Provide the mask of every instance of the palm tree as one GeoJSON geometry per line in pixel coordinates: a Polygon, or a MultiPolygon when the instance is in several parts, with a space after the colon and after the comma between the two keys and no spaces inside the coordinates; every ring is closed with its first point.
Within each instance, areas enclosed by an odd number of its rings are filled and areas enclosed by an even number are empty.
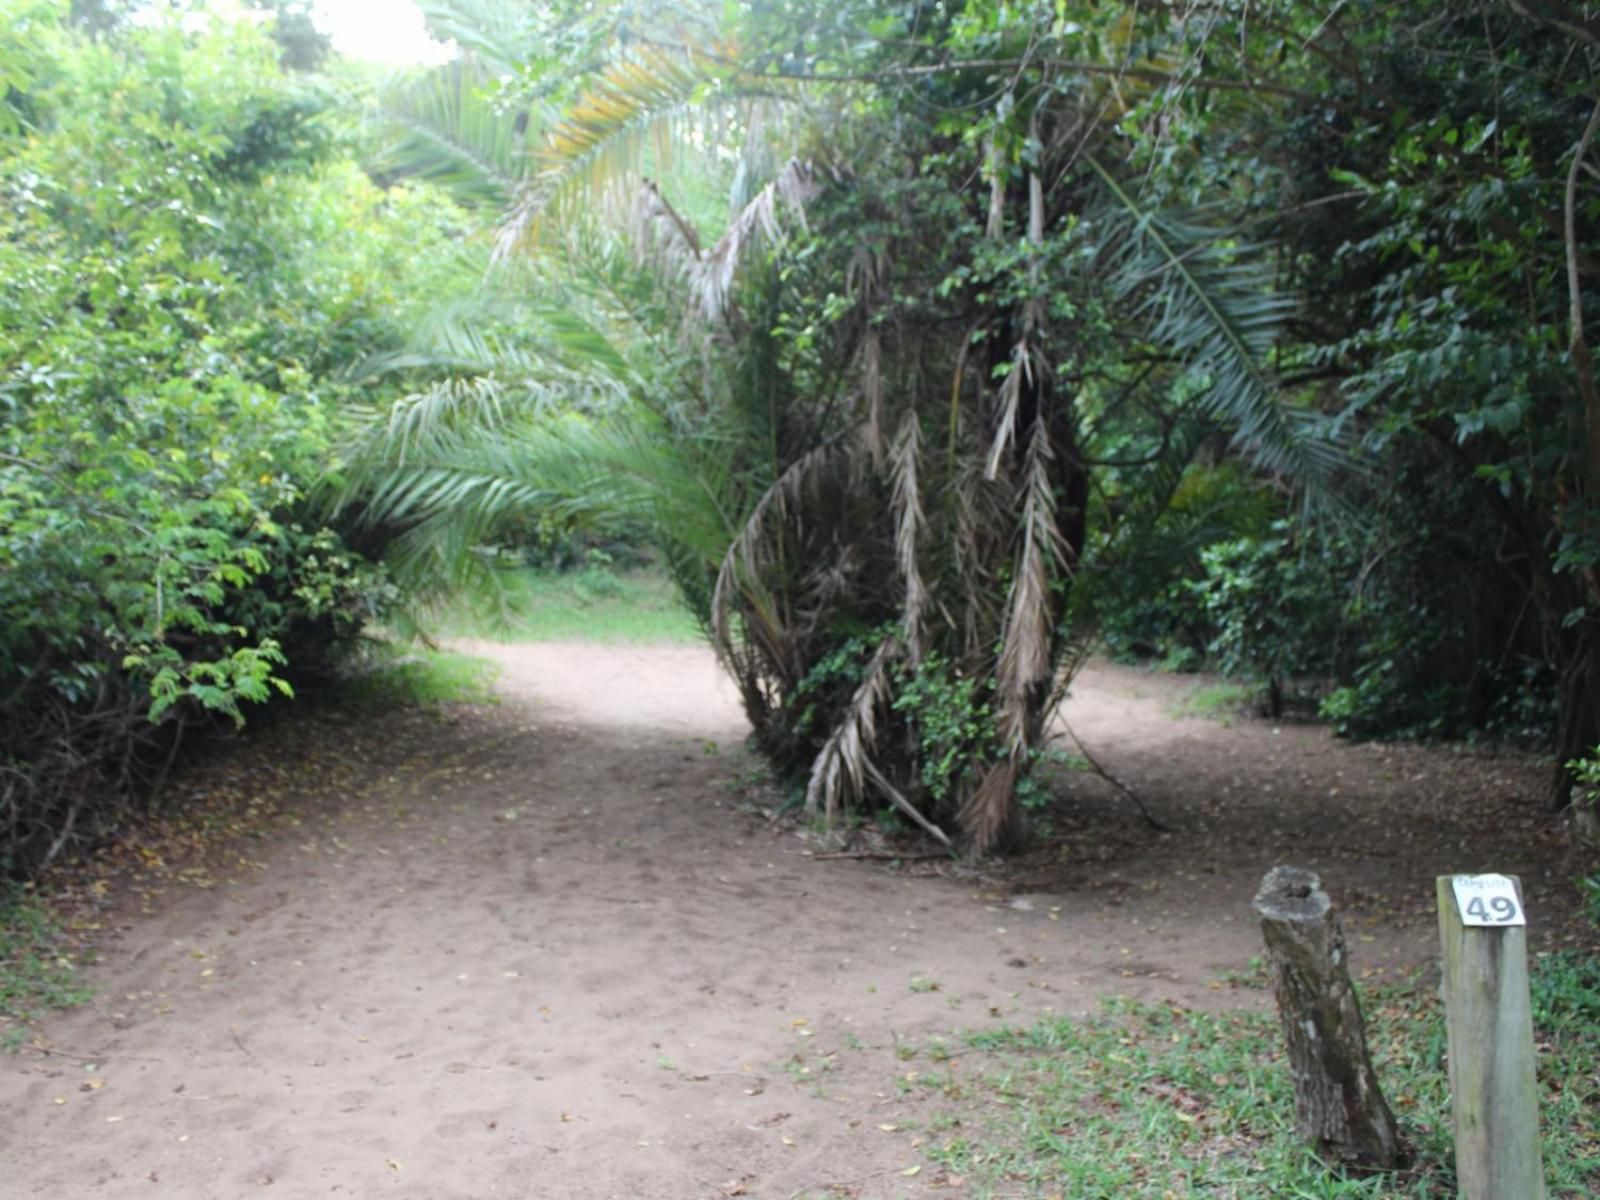
{"type": "MultiPolygon", "coordinates": [[[[823,121],[789,122],[791,156],[708,237],[704,211],[690,217],[640,167],[679,161],[665,148],[712,91],[723,105],[783,103],[792,82],[745,70],[727,50],[637,38],[621,46],[564,112],[529,138],[534,150],[497,241],[500,258],[563,268],[563,296],[584,340],[540,342],[545,373],[564,380],[566,404],[508,404],[495,366],[469,384],[444,379],[374,427],[356,477],[369,514],[406,525],[403,548],[463,563],[513,515],[532,507],[590,520],[625,511],[648,522],[740,691],[760,749],[783,770],[805,777],[807,808],[836,828],[854,806],[892,806],[942,842],[997,847],[1020,830],[1019,790],[1046,738],[1049,716],[1092,638],[1081,617],[1097,571],[1157,518],[1189,452],[1222,426],[1262,469],[1312,480],[1339,468],[1339,454],[1305,416],[1284,408],[1265,364],[1287,310],[1262,256],[1224,227],[1145,208],[1120,166],[1107,91],[1045,68],[1014,81],[1010,108],[979,143],[951,131],[942,114],[966,110],[990,79],[961,71],[930,73],[913,106],[883,100],[863,118],[842,104],[823,121]],[[575,216],[574,196],[598,197],[628,219],[605,230],[575,216]],[[1109,502],[1101,485],[1110,465],[1143,485],[1134,504],[1109,502]],[[619,399],[598,409],[579,400],[603,378],[619,399]]],[[[748,105],[734,123],[743,141],[709,142],[706,122],[693,126],[703,161],[757,160],[759,122],[748,105]]]]}

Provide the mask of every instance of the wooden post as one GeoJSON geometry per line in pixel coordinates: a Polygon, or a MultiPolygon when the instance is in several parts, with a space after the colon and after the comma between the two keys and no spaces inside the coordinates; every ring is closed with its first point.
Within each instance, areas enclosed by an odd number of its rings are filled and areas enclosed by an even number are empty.
{"type": "Polygon", "coordinates": [[[1538,1100],[1521,889],[1516,876],[1438,876],[1436,889],[1442,952],[1442,988],[1446,1012],[1458,1193],[1462,1200],[1543,1200],[1545,1192],[1537,1122],[1538,1100]]]}
{"type": "Polygon", "coordinates": [[[1293,1075],[1297,1130],[1326,1160],[1339,1165],[1381,1170],[1395,1167],[1400,1153],[1396,1122],[1382,1094],[1367,1051],[1358,1000],[1350,980],[1342,928],[1317,875],[1301,868],[1277,865],[1264,878],[1253,904],[1261,917],[1273,985],[1293,1075]]]}

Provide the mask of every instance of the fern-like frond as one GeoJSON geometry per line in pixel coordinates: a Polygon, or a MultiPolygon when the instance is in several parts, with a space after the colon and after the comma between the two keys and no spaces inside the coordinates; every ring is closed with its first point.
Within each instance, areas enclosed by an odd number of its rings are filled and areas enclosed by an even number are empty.
{"type": "Polygon", "coordinates": [[[393,85],[379,97],[380,115],[393,133],[369,167],[380,175],[424,178],[447,190],[461,204],[501,213],[511,205],[531,173],[533,126],[529,112],[506,112],[487,97],[486,90],[494,81],[479,64],[455,61],[393,85]]]}
{"type": "Polygon", "coordinates": [[[535,240],[545,213],[570,210],[578,195],[586,196],[591,206],[597,199],[630,192],[641,179],[641,164],[649,150],[660,170],[676,153],[686,126],[698,123],[707,111],[706,96],[715,80],[727,74],[727,67],[716,57],[689,49],[672,50],[637,44],[597,73],[584,92],[544,134],[537,150],[537,169],[518,193],[501,230],[498,242],[501,256],[509,255],[535,240]]]}
{"type": "Polygon", "coordinates": [[[1204,388],[1202,402],[1207,411],[1231,430],[1236,445],[1256,467],[1324,493],[1334,474],[1350,466],[1349,455],[1314,414],[1290,412],[1265,365],[1294,307],[1294,299],[1274,289],[1271,265],[1264,254],[1225,231],[1168,216],[1141,205],[1110,170],[1091,155],[1086,158],[1104,184],[1109,201],[1104,213],[1109,235],[1102,262],[1115,289],[1148,324],[1148,338],[1181,362],[1204,388]]]}

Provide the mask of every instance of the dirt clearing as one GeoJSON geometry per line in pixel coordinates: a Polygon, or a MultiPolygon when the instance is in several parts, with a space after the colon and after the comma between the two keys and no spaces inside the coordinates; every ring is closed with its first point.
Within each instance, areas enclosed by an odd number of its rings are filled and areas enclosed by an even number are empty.
{"type": "Polygon", "coordinates": [[[1234,986],[1260,947],[1248,902],[1265,868],[1283,860],[1319,869],[1345,914],[1357,974],[1389,974],[1426,961],[1433,951],[1432,876],[1448,869],[1522,872],[1537,943],[1580,937],[1557,824],[1539,810],[1536,764],[1517,758],[1334,743],[1321,729],[1174,717],[1188,682],[1105,666],[1087,671],[1065,715],[1106,767],[1136,789],[1172,833],[1151,831],[1109,787],[1084,774],[1064,780],[1074,803],[1047,849],[993,872],[941,862],[822,861],[757,791],[733,689],[697,647],[474,646],[503,664],[501,706],[273,731],[185,780],[191,789],[225,778],[272,791],[280,815],[203,869],[112,890],[92,1005],[53,1017],[17,1056],[0,1059],[0,1194],[10,1197],[342,1197],[682,1200],[723,1197],[961,1197],[965,1192],[918,1155],[914,1094],[898,1087],[942,1037],[960,1070],[959,1031],[1090,1009],[1109,994],[1210,1006],[1265,1003],[1262,993],[1234,986]]]}

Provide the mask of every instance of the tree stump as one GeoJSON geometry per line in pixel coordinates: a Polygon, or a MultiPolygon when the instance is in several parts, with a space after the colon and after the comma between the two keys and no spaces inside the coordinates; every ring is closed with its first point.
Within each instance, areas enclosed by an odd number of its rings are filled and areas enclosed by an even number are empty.
{"type": "Polygon", "coordinates": [[[1368,1056],[1358,1000],[1350,980],[1342,928],[1317,875],[1301,868],[1276,866],[1264,878],[1253,903],[1262,925],[1275,996],[1292,1068],[1297,1131],[1313,1144],[1324,1160],[1343,1167],[1390,1169],[1399,1158],[1399,1133],[1368,1056]]]}

